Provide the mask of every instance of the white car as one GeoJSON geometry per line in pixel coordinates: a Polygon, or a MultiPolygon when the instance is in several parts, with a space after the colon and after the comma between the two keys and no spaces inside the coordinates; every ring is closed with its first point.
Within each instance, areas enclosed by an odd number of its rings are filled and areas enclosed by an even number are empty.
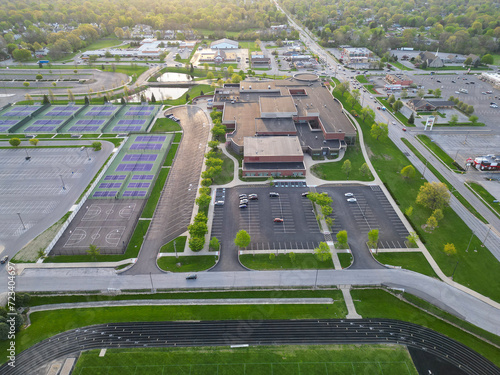
{"type": "Polygon", "coordinates": [[[349,192],[344,194],[346,195],[344,196],[349,197],[353,197],[354,195],[354,194],[349,192]]]}
{"type": "Polygon", "coordinates": [[[491,104],[490,107],[493,108],[498,108],[498,105],[494,104],[491,104]]]}
{"type": "Polygon", "coordinates": [[[372,99],[373,99],[373,96],[370,95],[369,98],[372,99]]]}
{"type": "Polygon", "coordinates": [[[352,203],[357,202],[356,198],[348,198],[347,201],[348,202],[352,203]]]}

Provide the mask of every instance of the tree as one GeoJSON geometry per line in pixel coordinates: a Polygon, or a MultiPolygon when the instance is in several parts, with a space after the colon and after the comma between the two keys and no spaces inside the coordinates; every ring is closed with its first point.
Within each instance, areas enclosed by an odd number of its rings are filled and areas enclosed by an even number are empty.
{"type": "Polygon", "coordinates": [[[490,54],[485,54],[481,59],[481,63],[488,65],[490,65],[494,63],[494,59],[492,55],[490,54]]]}
{"type": "Polygon", "coordinates": [[[477,123],[478,119],[478,117],[474,115],[473,115],[469,117],[469,120],[473,126],[474,125],[477,123]]]}
{"type": "Polygon", "coordinates": [[[29,140],[30,144],[36,147],[39,142],[39,140],[35,138],[33,138],[29,140]]]}
{"type": "Polygon", "coordinates": [[[403,89],[401,93],[401,98],[404,99],[408,98],[408,91],[405,89],[403,89]]]}
{"type": "Polygon", "coordinates": [[[380,138],[385,139],[388,135],[388,128],[387,124],[379,122],[380,123],[375,123],[372,125],[370,134],[373,137],[377,140],[380,138]]]}
{"type": "Polygon", "coordinates": [[[211,131],[213,136],[217,138],[224,136],[226,133],[226,126],[224,125],[214,125],[214,126],[211,131]]]}
{"type": "Polygon", "coordinates": [[[374,119],[375,117],[375,112],[368,106],[361,109],[360,114],[364,122],[368,116],[369,118],[374,119]]]}
{"type": "Polygon", "coordinates": [[[369,248],[373,249],[374,248],[378,248],[379,230],[377,229],[373,229],[368,232],[368,244],[369,248]]]}
{"type": "Polygon", "coordinates": [[[431,215],[435,217],[437,221],[441,221],[444,217],[444,215],[441,209],[438,209],[434,210],[433,214],[431,215]]]}
{"type": "Polygon", "coordinates": [[[416,232],[410,232],[408,236],[406,238],[408,242],[410,248],[411,247],[418,247],[417,242],[419,238],[416,232]]]}
{"type": "Polygon", "coordinates": [[[209,205],[211,201],[211,196],[206,194],[200,194],[196,200],[196,204],[203,210],[207,208],[209,205]]]}
{"type": "Polygon", "coordinates": [[[397,112],[403,107],[403,105],[402,101],[398,99],[393,105],[393,109],[397,112]]]}
{"type": "Polygon", "coordinates": [[[199,251],[203,249],[205,242],[205,237],[203,236],[199,237],[193,236],[189,238],[189,243],[188,241],[189,246],[192,251],[199,251]]]}
{"type": "Polygon", "coordinates": [[[27,61],[32,58],[30,57],[32,56],[30,51],[26,49],[15,49],[12,53],[13,58],[17,61],[23,62],[27,61]]]}
{"type": "Polygon", "coordinates": [[[37,253],[37,257],[41,259],[45,259],[46,257],[45,253],[44,248],[40,248],[37,253]]]}
{"type": "Polygon", "coordinates": [[[400,173],[405,179],[411,179],[415,176],[416,172],[414,167],[411,164],[404,167],[403,168],[400,173]]]}
{"type": "Polygon", "coordinates": [[[21,144],[21,140],[18,138],[11,138],[10,140],[9,138],[9,142],[11,146],[16,147],[20,145],[21,144]]]}
{"type": "Polygon", "coordinates": [[[208,231],[207,224],[202,222],[193,222],[195,223],[188,225],[188,229],[190,236],[195,237],[201,237],[205,235],[208,231]]]}
{"type": "Polygon", "coordinates": [[[413,210],[414,210],[413,206],[409,206],[405,211],[405,215],[410,218],[413,214],[413,210]]]}
{"type": "Polygon", "coordinates": [[[349,82],[345,81],[339,83],[336,88],[340,93],[343,99],[344,94],[349,90],[349,82]]]}
{"type": "Polygon", "coordinates": [[[450,197],[449,191],[445,184],[440,182],[433,182],[431,183],[427,182],[419,188],[419,192],[416,199],[416,203],[424,206],[431,210],[439,208],[441,209],[448,205],[450,197]]]}
{"type": "Polygon", "coordinates": [[[212,237],[209,244],[210,249],[217,251],[220,249],[220,244],[219,240],[215,237],[212,237]]]}
{"type": "Polygon", "coordinates": [[[442,94],[441,89],[437,88],[435,90],[434,88],[434,93],[435,97],[436,97],[440,98],[442,94]]]}
{"type": "Polygon", "coordinates": [[[417,95],[419,98],[423,98],[425,94],[425,91],[423,89],[419,89],[418,91],[417,89],[417,95]]]}
{"type": "Polygon", "coordinates": [[[152,93],[151,98],[151,103],[156,103],[156,98],[154,94],[155,93],[152,93]]]}
{"type": "Polygon", "coordinates": [[[346,230],[342,230],[337,233],[336,238],[338,242],[343,248],[347,246],[348,242],[348,235],[346,230]]]}
{"type": "Polygon", "coordinates": [[[218,158],[207,158],[205,162],[205,165],[210,168],[211,167],[218,167],[222,166],[223,162],[223,160],[218,158]]]}
{"type": "Polygon", "coordinates": [[[347,175],[347,179],[349,178],[349,174],[351,170],[352,166],[350,160],[348,159],[346,160],[345,160],[341,168],[342,172],[346,174],[347,175]]]}
{"type": "Polygon", "coordinates": [[[396,100],[394,94],[393,94],[388,98],[388,102],[392,105],[396,100]]]}
{"type": "Polygon", "coordinates": [[[413,126],[415,119],[413,111],[408,119],[408,124],[412,124],[413,126]]]}
{"type": "Polygon", "coordinates": [[[94,141],[92,144],[92,146],[95,152],[96,151],[100,151],[102,148],[102,143],[98,141],[94,141]]]}
{"type": "Polygon", "coordinates": [[[41,74],[37,74],[35,78],[38,80],[39,80],[43,79],[43,75],[41,74]]]}
{"type": "Polygon", "coordinates": [[[292,263],[294,263],[296,259],[296,254],[293,252],[291,252],[288,254],[290,259],[292,263]]]}
{"type": "Polygon", "coordinates": [[[29,87],[30,85],[30,83],[26,81],[24,82],[23,83],[24,88],[25,87],[29,87]]]}
{"type": "Polygon", "coordinates": [[[444,245],[444,251],[448,256],[453,255],[454,255],[458,252],[457,251],[454,244],[452,243],[448,243],[444,245]]]}
{"type": "Polygon", "coordinates": [[[43,96],[42,103],[42,105],[50,104],[50,102],[48,97],[45,93],[43,96]]]}
{"type": "Polygon", "coordinates": [[[212,72],[208,72],[206,78],[209,79],[214,79],[214,74],[212,72]]]}
{"type": "Polygon", "coordinates": [[[86,251],[89,256],[95,261],[96,261],[98,256],[102,254],[100,254],[100,249],[96,246],[92,244],[90,244],[89,247],[90,248],[86,251]]]}
{"type": "Polygon", "coordinates": [[[323,262],[328,260],[331,259],[331,254],[330,249],[327,243],[325,242],[320,242],[318,247],[314,249],[316,255],[319,260],[323,262]]]}
{"type": "Polygon", "coordinates": [[[90,103],[89,99],[86,95],[84,98],[84,103],[85,105],[89,105],[90,103]]]}
{"type": "Polygon", "coordinates": [[[244,230],[241,230],[237,232],[234,242],[238,247],[243,248],[247,247],[250,243],[251,239],[250,235],[244,230]]]}
{"type": "Polygon", "coordinates": [[[241,76],[239,74],[235,73],[233,74],[232,74],[231,78],[231,82],[234,83],[240,83],[241,79],[241,76]]]}
{"type": "Polygon", "coordinates": [[[75,101],[75,97],[74,94],[73,94],[71,89],[68,89],[68,99],[70,102],[74,102],[75,101]]]}
{"type": "Polygon", "coordinates": [[[454,114],[456,115],[452,115],[449,121],[449,125],[452,126],[456,126],[458,122],[458,115],[454,114]]]}
{"type": "Polygon", "coordinates": [[[369,176],[370,174],[370,169],[367,163],[363,163],[359,170],[360,174],[363,176],[369,176]]]}
{"type": "Polygon", "coordinates": [[[465,61],[464,60],[464,65],[467,66],[473,65],[472,64],[472,57],[467,57],[465,61]]]}
{"type": "Polygon", "coordinates": [[[431,231],[433,230],[438,226],[438,222],[436,218],[432,215],[428,218],[428,219],[426,223],[426,227],[430,229],[431,231]]]}
{"type": "Polygon", "coordinates": [[[219,141],[213,140],[208,142],[208,146],[214,151],[218,151],[218,147],[220,143],[219,141]]]}

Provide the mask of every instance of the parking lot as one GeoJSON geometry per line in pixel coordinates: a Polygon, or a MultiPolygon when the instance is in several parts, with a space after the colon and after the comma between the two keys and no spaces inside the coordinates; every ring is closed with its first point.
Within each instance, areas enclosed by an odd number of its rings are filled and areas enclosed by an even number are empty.
{"type": "MultiPolygon", "coordinates": [[[[233,256],[235,234],[240,230],[245,230],[251,235],[251,244],[245,249],[254,251],[271,250],[313,250],[324,238],[316,220],[312,205],[309,199],[303,197],[302,193],[311,190],[302,182],[281,182],[273,187],[243,187],[227,189],[216,189],[215,204],[211,236],[216,237],[221,241],[222,251],[233,256]],[[258,200],[249,200],[246,208],[239,208],[241,194],[258,194],[258,200]],[[276,192],[280,196],[270,197],[270,192],[276,192]],[[274,219],[282,219],[278,223],[274,219]]],[[[354,255],[354,268],[370,268],[377,267],[366,246],[368,232],[372,229],[379,229],[379,248],[393,249],[406,247],[404,242],[408,232],[379,186],[345,185],[318,187],[317,192],[326,192],[333,200],[333,238],[341,230],[347,230],[351,249],[354,255]],[[351,203],[347,201],[346,193],[352,193],[356,201],[351,203]]]]}

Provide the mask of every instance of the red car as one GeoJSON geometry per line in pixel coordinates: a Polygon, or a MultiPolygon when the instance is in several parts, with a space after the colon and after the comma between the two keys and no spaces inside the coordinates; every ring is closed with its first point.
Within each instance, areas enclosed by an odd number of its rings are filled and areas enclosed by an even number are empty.
{"type": "Polygon", "coordinates": [[[282,218],[276,218],[275,217],[274,222],[280,223],[284,221],[282,218]]]}

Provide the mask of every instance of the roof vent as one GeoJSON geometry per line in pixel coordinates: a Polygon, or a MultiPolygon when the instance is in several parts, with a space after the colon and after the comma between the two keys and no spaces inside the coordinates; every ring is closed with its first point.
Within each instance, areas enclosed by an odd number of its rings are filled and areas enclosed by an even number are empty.
{"type": "Polygon", "coordinates": [[[242,85],[241,90],[244,91],[244,86],[243,87],[242,85]]]}
{"type": "Polygon", "coordinates": [[[252,88],[251,84],[249,87],[249,90],[253,89],[252,88]]]}
{"type": "Polygon", "coordinates": [[[268,89],[271,89],[271,85],[268,85],[268,89]]]}

